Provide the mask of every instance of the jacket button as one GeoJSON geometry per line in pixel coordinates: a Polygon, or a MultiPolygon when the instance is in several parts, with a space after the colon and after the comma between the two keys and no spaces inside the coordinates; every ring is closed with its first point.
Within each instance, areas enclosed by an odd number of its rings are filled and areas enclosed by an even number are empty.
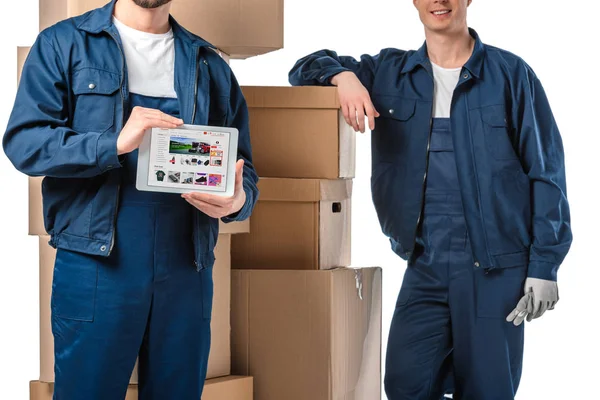
{"type": "Polygon", "coordinates": [[[206,65],[208,65],[207,59],[206,61],[204,58],[203,63],[206,65]]]}
{"type": "Polygon", "coordinates": [[[94,83],[90,83],[88,86],[90,90],[91,88],[91,90],[95,89],[96,85],[94,83]]]}
{"type": "Polygon", "coordinates": [[[105,245],[102,245],[100,249],[102,252],[105,252],[107,248],[105,245]]]}
{"type": "Polygon", "coordinates": [[[469,75],[468,74],[464,74],[463,77],[464,79],[468,79],[469,77],[469,75]]]}
{"type": "Polygon", "coordinates": [[[395,110],[394,109],[390,109],[389,112],[389,114],[394,114],[395,110]]]}
{"type": "Polygon", "coordinates": [[[480,263],[478,262],[476,262],[474,263],[475,267],[480,267],[480,263]]]}

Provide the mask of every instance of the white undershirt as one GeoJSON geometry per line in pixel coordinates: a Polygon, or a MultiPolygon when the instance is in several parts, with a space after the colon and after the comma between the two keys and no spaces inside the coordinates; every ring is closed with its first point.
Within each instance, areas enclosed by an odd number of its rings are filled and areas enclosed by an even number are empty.
{"type": "Polygon", "coordinates": [[[136,30],[122,23],[113,16],[113,22],[119,33],[122,42],[128,70],[129,92],[146,96],[175,98],[177,97],[174,87],[174,68],[175,58],[174,39],[172,30],[163,34],[155,34],[136,30]]]}
{"type": "Polygon", "coordinates": [[[456,87],[460,78],[461,68],[455,68],[449,69],[440,67],[432,62],[434,81],[434,97],[433,118],[449,118],[450,116],[451,104],[454,90],[456,87]]]}

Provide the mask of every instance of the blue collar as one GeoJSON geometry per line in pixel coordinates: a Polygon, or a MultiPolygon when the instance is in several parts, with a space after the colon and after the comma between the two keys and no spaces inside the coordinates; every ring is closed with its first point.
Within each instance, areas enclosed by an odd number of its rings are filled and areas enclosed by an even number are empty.
{"type": "MultiPolygon", "coordinates": [[[[475,39],[475,43],[472,55],[464,66],[471,74],[474,78],[480,78],[485,52],[485,48],[478,35],[474,29],[469,28],[470,35],[475,39]]],[[[401,72],[404,73],[410,72],[420,65],[430,71],[429,60],[426,41],[421,48],[410,56],[401,72]]]]}

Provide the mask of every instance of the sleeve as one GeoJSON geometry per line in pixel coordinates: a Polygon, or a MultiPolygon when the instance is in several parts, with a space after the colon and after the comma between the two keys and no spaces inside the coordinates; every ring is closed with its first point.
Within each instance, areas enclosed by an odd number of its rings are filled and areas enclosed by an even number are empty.
{"type": "Polygon", "coordinates": [[[257,184],[259,179],[252,162],[252,154],[249,127],[249,115],[246,101],[236,78],[231,71],[231,89],[229,109],[227,121],[227,126],[238,128],[239,133],[238,146],[238,159],[244,159],[243,185],[246,196],[246,201],[242,208],[237,213],[221,218],[224,223],[239,221],[243,221],[249,218],[258,199],[259,194],[257,184]]]}
{"type": "Polygon", "coordinates": [[[336,52],[329,50],[321,50],[304,57],[296,63],[289,73],[289,81],[292,86],[305,86],[309,85],[322,86],[331,86],[330,82],[332,77],[344,71],[350,71],[356,74],[363,85],[370,92],[372,88],[374,77],[379,61],[381,57],[381,53],[374,56],[366,55],[362,55],[360,61],[348,56],[338,56],[336,52]]]}
{"type": "Polygon", "coordinates": [[[68,127],[69,115],[69,100],[66,74],[62,66],[58,55],[49,40],[40,34],[32,47],[24,65],[15,101],[3,139],[3,148],[11,163],[20,171],[31,176],[47,176],[59,178],[83,178],[97,176],[110,169],[120,167],[121,163],[117,155],[116,136],[93,132],[78,133],[68,127]]]}
{"type": "Polygon", "coordinates": [[[519,90],[519,96],[513,117],[517,124],[521,161],[530,180],[532,213],[532,236],[528,272],[528,277],[556,281],[558,269],[570,249],[572,238],[570,219],[570,210],[567,197],[564,151],[561,136],[542,85],[531,69],[525,65],[525,76],[519,90]]]}

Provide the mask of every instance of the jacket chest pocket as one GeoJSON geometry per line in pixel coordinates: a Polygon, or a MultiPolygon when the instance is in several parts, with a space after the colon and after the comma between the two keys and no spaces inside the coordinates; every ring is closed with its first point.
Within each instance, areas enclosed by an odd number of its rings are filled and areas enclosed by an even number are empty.
{"type": "Polygon", "coordinates": [[[504,105],[493,105],[481,108],[481,116],[485,133],[485,139],[489,153],[497,160],[511,160],[519,158],[513,146],[509,132],[509,127],[507,122],[506,113],[504,105]]]}
{"type": "Polygon", "coordinates": [[[389,95],[373,95],[372,100],[376,110],[380,113],[380,117],[376,119],[375,125],[375,129],[372,133],[372,139],[373,157],[375,162],[393,162],[402,160],[404,155],[408,150],[409,140],[414,118],[416,105],[415,100],[389,95]]]}
{"type": "Polygon", "coordinates": [[[101,133],[106,131],[114,125],[115,119],[115,109],[119,98],[120,80],[120,74],[94,68],[83,68],[74,72],[72,76],[72,89],[75,100],[75,104],[71,124],[72,129],[80,133],[95,132],[101,133]]]}
{"type": "Polygon", "coordinates": [[[210,100],[208,122],[208,126],[226,126],[227,118],[227,113],[229,101],[229,98],[225,96],[211,96],[210,100]]]}

